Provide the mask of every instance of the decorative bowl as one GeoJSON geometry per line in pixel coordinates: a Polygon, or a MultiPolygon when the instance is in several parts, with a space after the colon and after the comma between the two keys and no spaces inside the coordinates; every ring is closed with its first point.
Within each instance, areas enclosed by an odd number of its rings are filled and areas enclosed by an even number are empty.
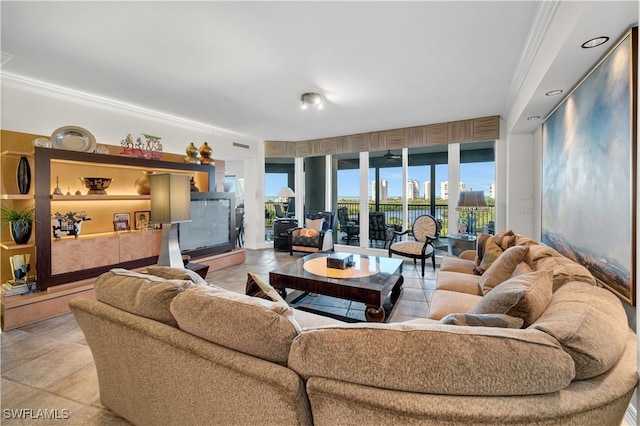
{"type": "Polygon", "coordinates": [[[80,177],[79,179],[83,182],[84,186],[89,189],[87,195],[106,195],[105,189],[109,188],[113,178],[93,177],[80,177]]]}

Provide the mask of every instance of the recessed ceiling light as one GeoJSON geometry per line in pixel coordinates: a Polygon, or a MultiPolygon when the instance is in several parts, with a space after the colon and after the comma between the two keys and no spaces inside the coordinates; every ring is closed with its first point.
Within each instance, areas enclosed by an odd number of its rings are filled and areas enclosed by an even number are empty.
{"type": "Polygon", "coordinates": [[[540,116],[531,116],[526,119],[532,121],[535,120],[539,120],[540,118],[540,116]]]}
{"type": "Polygon", "coordinates": [[[564,90],[556,89],[558,90],[553,90],[546,93],[544,94],[547,96],[553,96],[558,95],[564,92],[562,91],[564,90]]]}
{"type": "Polygon", "coordinates": [[[582,44],[581,47],[584,48],[592,48],[601,45],[605,43],[609,40],[609,37],[605,36],[601,36],[589,40],[582,44]]]}
{"type": "Polygon", "coordinates": [[[321,94],[313,92],[308,92],[302,94],[300,98],[302,105],[302,110],[306,109],[310,106],[314,106],[318,109],[322,109],[323,105],[323,99],[321,94]]]}

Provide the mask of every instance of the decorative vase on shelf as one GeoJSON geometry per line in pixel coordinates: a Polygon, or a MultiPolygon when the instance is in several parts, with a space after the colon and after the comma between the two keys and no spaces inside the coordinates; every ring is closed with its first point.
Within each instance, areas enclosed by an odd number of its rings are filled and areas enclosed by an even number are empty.
{"type": "Polygon", "coordinates": [[[32,225],[28,226],[24,226],[23,224],[15,222],[10,222],[11,237],[16,244],[27,244],[31,236],[33,227],[32,225]]]}
{"type": "Polygon", "coordinates": [[[196,164],[201,164],[201,162],[199,158],[198,157],[199,151],[197,147],[195,146],[193,142],[191,142],[187,148],[185,149],[187,155],[183,158],[185,163],[196,164]]]}
{"type": "Polygon", "coordinates": [[[30,166],[28,160],[25,156],[21,156],[17,168],[17,183],[20,194],[28,194],[30,189],[31,181],[31,173],[30,166]]]}
{"type": "Polygon", "coordinates": [[[200,162],[201,160],[201,164],[208,165],[213,165],[213,160],[211,159],[212,151],[213,151],[211,147],[209,146],[207,142],[204,142],[202,146],[199,148],[199,152],[201,157],[200,162]]]}
{"type": "Polygon", "coordinates": [[[149,176],[155,172],[153,171],[142,171],[143,175],[138,178],[135,182],[135,186],[136,190],[139,195],[150,195],[150,183],[149,176]]]}

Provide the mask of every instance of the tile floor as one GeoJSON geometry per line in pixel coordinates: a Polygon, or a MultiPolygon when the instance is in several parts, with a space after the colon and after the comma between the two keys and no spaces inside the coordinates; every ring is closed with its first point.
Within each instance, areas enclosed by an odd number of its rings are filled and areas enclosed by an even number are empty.
{"type": "MultiPolygon", "coordinates": [[[[126,421],[110,411],[100,403],[97,377],[91,353],[78,326],[71,313],[58,317],[1,333],[1,408],[0,423],[4,425],[128,425],[126,421]]],[[[404,288],[389,322],[399,322],[427,316],[431,297],[435,284],[436,272],[427,266],[424,280],[412,261],[408,259],[403,266],[404,288]]],[[[277,252],[267,250],[248,250],[246,263],[208,273],[207,281],[236,292],[244,293],[247,273],[252,271],[267,281],[269,271],[300,257],[300,255],[289,256],[288,252],[277,252]]],[[[307,297],[303,302],[339,315],[363,318],[364,306],[322,296],[307,297]]]]}

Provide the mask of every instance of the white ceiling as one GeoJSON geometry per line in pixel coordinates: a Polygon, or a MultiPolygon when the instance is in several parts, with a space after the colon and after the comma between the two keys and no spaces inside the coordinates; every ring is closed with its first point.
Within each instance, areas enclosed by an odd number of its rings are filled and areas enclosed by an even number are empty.
{"type": "Polygon", "coordinates": [[[571,10],[580,11],[566,16],[559,2],[496,1],[348,2],[22,2],[1,1],[3,73],[22,76],[163,112],[259,139],[274,140],[302,140],[495,115],[511,120],[511,127],[518,133],[532,132],[540,123],[525,120],[530,115],[544,116],[562,99],[544,97],[546,91],[559,88],[568,92],[624,31],[638,21],[638,1],[571,3],[571,10]],[[548,65],[536,70],[538,80],[527,74],[535,56],[546,32],[562,30],[554,46],[543,53],[551,58],[548,65]],[[308,91],[321,92],[328,101],[323,111],[301,111],[299,96],[308,91]],[[606,34],[613,40],[604,47],[586,50],[579,47],[586,39],[606,34]],[[559,25],[558,19],[566,19],[566,25],[559,25]]]}

